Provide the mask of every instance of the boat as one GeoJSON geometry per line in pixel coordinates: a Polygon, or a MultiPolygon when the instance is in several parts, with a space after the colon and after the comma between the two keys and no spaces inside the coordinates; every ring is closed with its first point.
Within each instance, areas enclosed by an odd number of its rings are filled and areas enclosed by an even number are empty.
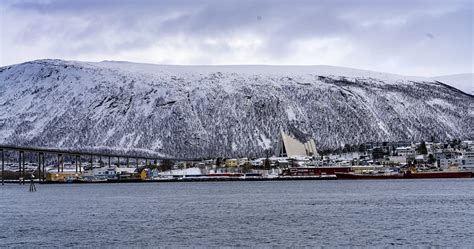
{"type": "Polygon", "coordinates": [[[444,171],[418,171],[417,172],[416,167],[412,166],[409,170],[405,172],[404,177],[409,179],[430,178],[469,178],[473,177],[472,172],[468,171],[460,171],[460,169],[458,165],[449,165],[449,167],[444,171]]]}
{"type": "Polygon", "coordinates": [[[403,173],[397,173],[385,174],[381,173],[365,174],[359,174],[351,172],[347,173],[336,173],[336,177],[343,180],[350,179],[363,179],[367,180],[374,179],[374,180],[381,179],[412,179],[435,178],[469,178],[473,177],[473,173],[469,171],[437,171],[423,172],[419,172],[415,170],[409,170],[403,173]]]}
{"type": "Polygon", "coordinates": [[[240,173],[239,173],[210,173],[206,175],[209,177],[240,177],[244,175],[240,173]]]}
{"type": "Polygon", "coordinates": [[[280,175],[280,176],[284,177],[289,176],[314,176],[333,175],[333,176],[338,173],[348,173],[351,171],[351,167],[332,166],[327,166],[329,167],[299,167],[284,169],[280,175]]]}
{"type": "Polygon", "coordinates": [[[466,171],[452,172],[447,171],[431,172],[413,172],[409,171],[404,174],[404,178],[412,179],[427,178],[469,178],[473,177],[471,172],[466,171]]]}
{"type": "Polygon", "coordinates": [[[399,173],[393,174],[366,174],[348,173],[337,173],[335,174],[337,179],[348,180],[353,180],[357,179],[366,180],[364,179],[368,180],[393,179],[402,179],[404,178],[404,174],[399,173]]]}

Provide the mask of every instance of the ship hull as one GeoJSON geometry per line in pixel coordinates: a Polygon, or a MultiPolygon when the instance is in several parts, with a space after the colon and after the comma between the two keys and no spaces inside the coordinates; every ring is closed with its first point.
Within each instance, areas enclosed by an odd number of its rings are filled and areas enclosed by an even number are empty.
{"type": "Polygon", "coordinates": [[[393,179],[416,179],[439,178],[470,178],[474,175],[470,172],[417,172],[415,173],[396,174],[392,175],[377,175],[363,174],[341,173],[336,173],[337,179],[346,180],[358,180],[356,179],[365,180],[370,180],[393,179]]]}
{"type": "Polygon", "coordinates": [[[473,173],[469,172],[417,172],[415,173],[407,173],[403,176],[408,179],[431,178],[471,178],[473,173]]]}
{"type": "Polygon", "coordinates": [[[365,180],[372,180],[391,179],[403,179],[404,177],[404,175],[403,174],[383,175],[377,175],[361,174],[341,173],[336,173],[336,174],[337,179],[348,180],[354,180],[358,179],[365,180]]]}

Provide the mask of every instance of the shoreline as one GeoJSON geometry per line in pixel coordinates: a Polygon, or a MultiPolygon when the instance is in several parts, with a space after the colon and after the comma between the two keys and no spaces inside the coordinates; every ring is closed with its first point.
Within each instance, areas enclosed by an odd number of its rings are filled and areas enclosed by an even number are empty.
{"type": "MultiPolygon", "coordinates": [[[[299,177],[286,177],[264,178],[201,178],[196,178],[198,177],[190,178],[160,179],[152,179],[148,180],[134,179],[109,180],[99,181],[84,181],[76,180],[68,182],[50,181],[40,182],[36,179],[33,183],[42,184],[92,184],[97,183],[101,184],[114,183],[145,183],[168,182],[216,182],[239,181],[291,181],[302,180],[306,181],[311,180],[337,180],[337,177],[333,176],[317,177],[307,177],[301,176],[299,177]]],[[[5,180],[5,184],[20,184],[19,180],[5,180]]],[[[25,185],[29,184],[29,181],[25,181],[25,185]]]]}
{"type": "MultiPolygon", "coordinates": [[[[35,184],[53,184],[100,184],[123,183],[159,183],[174,182],[172,183],[181,182],[230,182],[261,181],[330,181],[339,180],[346,181],[350,179],[338,179],[337,177],[325,177],[288,177],[266,178],[197,178],[155,179],[150,180],[132,179],[111,180],[97,181],[84,181],[76,180],[68,182],[60,182],[54,181],[40,182],[37,180],[34,181],[35,184]]],[[[376,180],[409,180],[432,179],[471,179],[473,178],[464,178],[460,177],[458,178],[408,178],[386,179],[351,179],[356,181],[365,180],[373,181],[376,180]]],[[[4,183],[7,184],[14,184],[23,185],[17,180],[5,180],[4,183]]],[[[24,185],[30,184],[30,181],[25,181],[24,185]]]]}

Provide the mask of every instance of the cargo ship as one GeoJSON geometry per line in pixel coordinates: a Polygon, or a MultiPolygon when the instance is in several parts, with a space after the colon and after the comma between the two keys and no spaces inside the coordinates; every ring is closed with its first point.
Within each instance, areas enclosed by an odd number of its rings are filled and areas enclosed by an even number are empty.
{"type": "Polygon", "coordinates": [[[354,179],[368,180],[375,179],[373,180],[388,179],[401,179],[405,178],[403,173],[391,174],[366,174],[346,173],[336,173],[336,175],[337,179],[348,180],[356,180],[354,179]]]}
{"type": "Polygon", "coordinates": [[[351,167],[343,167],[335,166],[333,167],[301,167],[284,169],[280,175],[282,177],[311,176],[318,176],[335,175],[338,173],[347,173],[351,171],[351,167]]]}
{"type": "Polygon", "coordinates": [[[451,169],[447,171],[418,172],[414,169],[410,169],[405,172],[401,173],[383,174],[376,173],[372,174],[359,174],[351,172],[345,173],[336,173],[336,177],[343,180],[348,179],[364,179],[368,180],[373,179],[375,180],[380,179],[415,179],[438,178],[469,178],[473,177],[473,173],[468,171],[456,171],[451,169]]]}
{"type": "Polygon", "coordinates": [[[404,174],[404,178],[412,179],[415,178],[471,178],[472,176],[472,172],[461,172],[463,171],[455,172],[444,171],[436,172],[413,172],[409,171],[404,174]]]}

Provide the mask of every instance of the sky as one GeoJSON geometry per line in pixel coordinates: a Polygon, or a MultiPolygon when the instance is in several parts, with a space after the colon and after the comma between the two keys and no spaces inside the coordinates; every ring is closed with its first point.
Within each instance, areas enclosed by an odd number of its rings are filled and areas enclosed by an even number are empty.
{"type": "Polygon", "coordinates": [[[206,65],[263,64],[270,65],[330,65],[356,68],[407,75],[432,76],[474,72],[473,21],[474,0],[279,0],[115,0],[1,0],[0,5],[0,66],[15,64],[37,59],[53,58],[57,59],[87,61],[117,60],[161,64],[206,65]]]}

